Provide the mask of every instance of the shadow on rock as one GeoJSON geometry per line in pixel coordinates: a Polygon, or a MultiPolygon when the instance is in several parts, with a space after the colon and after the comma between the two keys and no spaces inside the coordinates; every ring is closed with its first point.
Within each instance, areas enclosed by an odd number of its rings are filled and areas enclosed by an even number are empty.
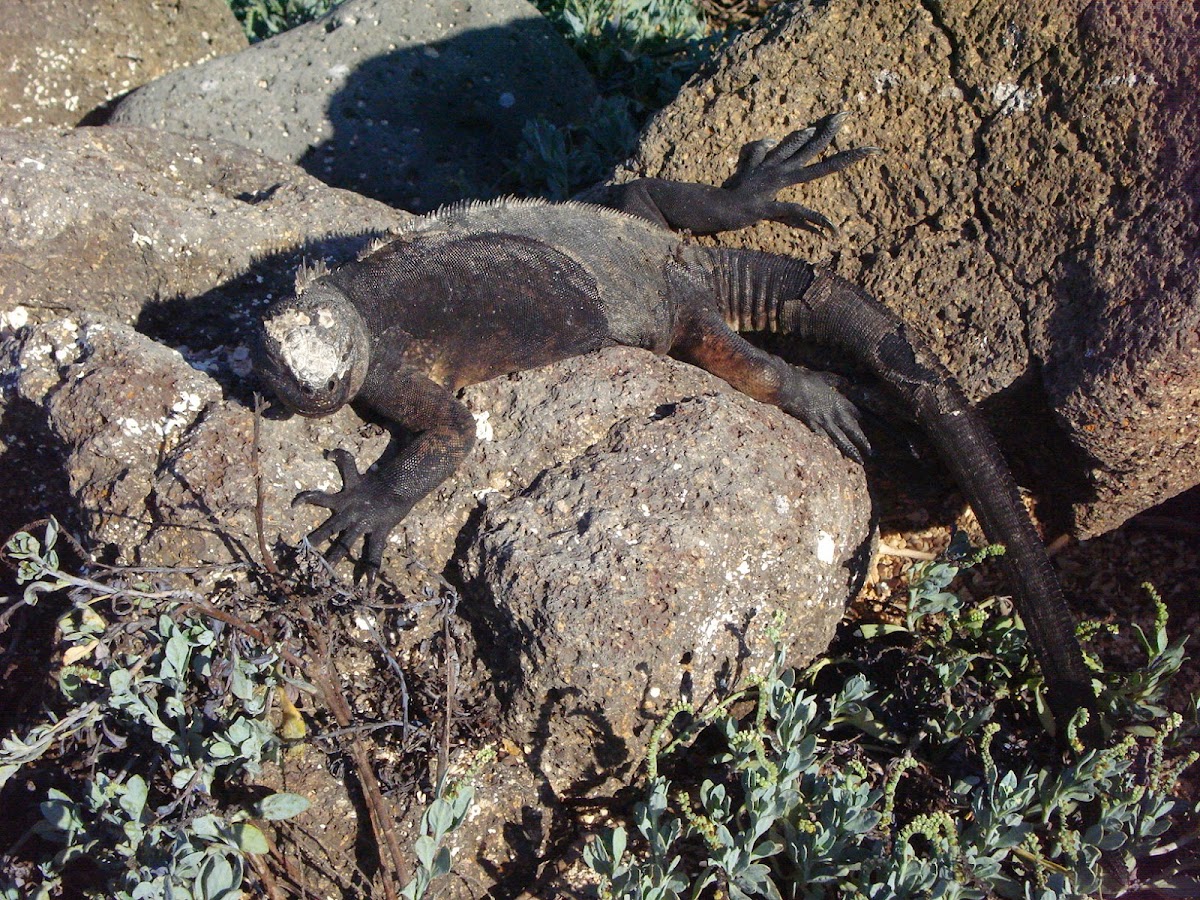
{"type": "Polygon", "coordinates": [[[409,211],[423,212],[466,199],[492,199],[515,188],[510,172],[525,126],[539,106],[518,95],[536,90],[527,73],[508,79],[483,73],[504,73],[543,35],[534,22],[514,21],[503,27],[466,32],[453,39],[389,53],[363,62],[347,76],[344,85],[327,102],[326,117],[334,133],[297,158],[298,165],[327,184],[353,191],[409,211]]]}
{"type": "Polygon", "coordinates": [[[251,347],[263,311],[273,302],[292,293],[298,267],[322,261],[332,268],[353,259],[369,243],[383,235],[381,230],[351,235],[333,235],[307,239],[300,247],[262,256],[243,273],[200,294],[146,302],[134,324],[137,331],[161,343],[181,351],[191,364],[220,381],[228,396],[252,407],[252,391],[261,388],[250,374],[248,356],[244,366],[234,368],[212,353],[216,350],[233,346],[251,347]]]}

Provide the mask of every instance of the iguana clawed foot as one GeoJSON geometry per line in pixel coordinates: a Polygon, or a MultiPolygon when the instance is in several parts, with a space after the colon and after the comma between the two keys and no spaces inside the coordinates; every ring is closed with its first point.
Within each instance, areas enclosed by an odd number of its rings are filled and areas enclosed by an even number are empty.
{"type": "Polygon", "coordinates": [[[832,374],[791,367],[788,383],[781,389],[780,408],[802,421],[810,428],[829,437],[842,453],[860,465],[871,452],[870,443],[862,428],[862,414],[858,407],[840,391],[841,378],[832,374]]]}
{"type": "Polygon", "coordinates": [[[883,151],[874,147],[863,147],[842,151],[816,163],[809,162],[828,147],[848,114],[841,112],[824,118],[812,126],[792,132],[780,141],[765,139],[746,144],[742,149],[737,170],[722,187],[736,195],[736,201],[744,211],[759,219],[767,219],[794,227],[816,232],[825,231],[836,233],[838,228],[821,213],[799,204],[775,200],[777,193],[784,188],[812,181],[840,171],[868,156],[883,151]]]}
{"type": "Polygon", "coordinates": [[[364,543],[362,562],[370,574],[380,569],[384,549],[391,532],[410,510],[415,500],[408,500],[398,495],[374,471],[359,472],[352,454],[342,449],[332,449],[325,454],[338,468],[344,486],[338,492],[311,490],[297,494],[291,505],[306,503],[331,510],[334,514],[308,535],[308,542],[318,546],[330,541],[326,559],[334,565],[345,557],[361,537],[364,543]]]}

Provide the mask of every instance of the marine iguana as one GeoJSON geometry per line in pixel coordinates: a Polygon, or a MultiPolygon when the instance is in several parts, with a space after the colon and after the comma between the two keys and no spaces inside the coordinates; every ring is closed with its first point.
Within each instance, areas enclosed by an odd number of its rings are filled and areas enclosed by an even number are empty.
{"type": "Polygon", "coordinates": [[[896,392],[939,448],[991,540],[1006,545],[1004,564],[1048,688],[1048,700],[1061,731],[1077,709],[1087,707],[1095,724],[1094,695],[1060,585],[998,448],[951,376],[904,321],[858,287],[798,259],[748,250],[715,249],[684,243],[679,233],[712,234],[770,220],[812,230],[833,229],[827,219],[811,209],[775,198],[780,190],[836,172],[874,152],[874,148],[849,149],[811,163],[831,142],[844,117],[839,113],[775,142],[761,141],[745,146],[735,174],[721,187],[645,178],[607,189],[604,205],[511,200],[455,205],[422,217],[335,271],[315,273],[263,316],[258,372],[285,406],[306,416],[322,416],[354,400],[398,427],[386,452],[362,474],[347,450],[331,451],[344,485],[339,492],[303,491],[294,500],[330,509],[332,515],[308,537],[317,544],[332,540],[330,559],[344,558],[361,537],[367,568],[378,570],[388,535],[414,505],[452,473],[473,445],[476,422],[454,393],[466,385],[619,344],[673,355],[717,375],[755,399],[778,406],[828,437],[856,462],[870,450],[855,407],[827,375],[785,363],[743,339],[735,331],[781,332],[846,353],[896,392]]]}

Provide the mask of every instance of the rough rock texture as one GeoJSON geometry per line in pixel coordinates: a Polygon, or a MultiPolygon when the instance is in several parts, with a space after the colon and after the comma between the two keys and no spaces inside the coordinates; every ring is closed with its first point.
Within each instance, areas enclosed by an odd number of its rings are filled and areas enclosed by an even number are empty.
{"type": "Polygon", "coordinates": [[[75,125],[93,109],[139,85],[175,69],[244,48],[248,43],[226,0],[6,0],[0,38],[0,125],[75,125]]]}
{"type": "MultiPolygon", "coordinates": [[[[236,146],[139,129],[83,128],[74,130],[0,130],[0,330],[54,321],[70,314],[90,311],[113,323],[135,324],[142,333],[185,351],[190,367],[218,378],[224,390],[249,401],[247,336],[263,306],[290,288],[297,265],[306,258],[346,258],[370,236],[398,227],[409,215],[324,184],[291,165],[276,162],[236,146]]],[[[0,524],[7,532],[42,514],[62,514],[72,503],[66,476],[55,465],[61,458],[59,439],[49,432],[41,408],[19,401],[6,389],[0,411],[0,524]]],[[[160,414],[147,408],[134,414],[115,409],[114,416],[157,422],[160,414]]],[[[80,354],[64,344],[75,339],[61,334],[55,338],[69,360],[80,354]]],[[[144,484],[134,492],[134,502],[150,494],[144,484]]],[[[114,390],[120,391],[120,365],[116,365],[114,390]]],[[[147,354],[157,346],[147,340],[147,354]]]]}
{"type": "MultiPolygon", "coordinates": [[[[27,481],[62,472],[73,507],[56,513],[80,521],[85,544],[113,562],[140,565],[190,566],[255,560],[252,413],[246,405],[224,400],[220,384],[177,352],[111,319],[84,313],[24,329],[11,343],[3,371],[7,417],[31,424],[24,433],[4,431],[5,448],[14,455],[30,434],[49,434],[53,443],[41,461],[41,470],[25,474],[27,481]]],[[[339,428],[355,428],[356,418],[347,411],[316,423],[266,421],[262,468],[269,488],[278,497],[296,489],[292,486],[329,477],[315,441],[336,442],[339,428]]],[[[283,501],[266,507],[266,533],[294,543],[320,516],[293,513],[283,501]]]]}
{"type": "Polygon", "coordinates": [[[457,0],[435,4],[406,0],[350,0],[324,17],[230,56],[163,78],[138,90],[120,103],[111,121],[120,124],[149,125],[192,135],[230,140],[280,159],[295,161],[322,180],[414,211],[464,198],[495,195],[508,148],[516,146],[526,121],[542,116],[559,123],[584,115],[596,95],[590,77],[574,54],[531,5],[521,0],[457,0]]]}
{"type": "Polygon", "coordinates": [[[790,131],[838,108],[853,111],[840,139],[847,145],[875,144],[887,152],[845,174],[799,189],[797,195],[845,227],[840,242],[824,243],[800,232],[766,224],[721,241],[833,262],[840,273],[869,289],[927,332],[934,346],[977,399],[1003,392],[994,405],[1011,415],[996,425],[1062,507],[1071,507],[1077,534],[1096,534],[1197,483],[1200,429],[1200,313],[1197,104],[1192,87],[1200,77],[1200,28],[1194,8],[1182,3],[1071,0],[1050,6],[1031,1],[799,3],[778,7],[760,26],[735,42],[646,129],[637,158],[619,177],[646,173],[703,181],[726,178],[744,141],[790,131]],[[1052,407],[1056,421],[1035,410],[1052,407]]]}
{"type": "Polygon", "coordinates": [[[803,426],[772,409],[769,415],[698,372],[657,361],[652,368],[661,383],[658,408],[616,423],[584,453],[551,466],[526,489],[505,503],[489,504],[467,558],[468,584],[492,641],[480,644],[499,676],[497,687],[510,733],[538,748],[538,764],[555,791],[566,796],[591,788],[641,759],[656,719],[681,696],[702,708],[769,664],[772,654],[771,627],[776,624],[795,661],[822,652],[867,563],[868,534],[862,514],[869,503],[861,471],[803,426]],[[668,399],[682,386],[690,396],[679,403],[668,399]]]}
{"type": "Polygon", "coordinates": [[[302,259],[351,254],[354,235],[377,234],[398,227],[410,216],[348,192],[333,189],[295,168],[230,144],[182,137],[152,130],[104,127],[67,130],[0,130],[0,310],[9,324],[48,320],[66,311],[93,310],[130,323],[141,320],[142,330],[155,334],[184,326],[192,346],[203,331],[209,345],[228,343],[221,336],[244,330],[270,295],[290,286],[293,271],[302,259]],[[204,316],[188,310],[203,305],[204,316]]]}

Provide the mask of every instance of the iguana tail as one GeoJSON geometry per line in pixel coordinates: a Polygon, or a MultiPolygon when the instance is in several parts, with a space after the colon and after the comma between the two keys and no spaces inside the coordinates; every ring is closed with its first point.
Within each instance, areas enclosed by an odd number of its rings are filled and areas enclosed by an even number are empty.
{"type": "Polygon", "coordinates": [[[804,341],[842,351],[851,361],[865,366],[898,394],[936,445],[977,516],[988,539],[1007,547],[1003,560],[1017,605],[1048,686],[1048,701],[1062,735],[1069,720],[1080,707],[1089,709],[1091,731],[1099,725],[1091,683],[1074,630],[1074,620],[1041,540],[1024,507],[1015,482],[994,439],[947,370],[903,320],[865,292],[845,280],[792,258],[738,250],[710,250],[714,277],[726,321],[743,330],[771,330],[795,335],[804,341]]]}

